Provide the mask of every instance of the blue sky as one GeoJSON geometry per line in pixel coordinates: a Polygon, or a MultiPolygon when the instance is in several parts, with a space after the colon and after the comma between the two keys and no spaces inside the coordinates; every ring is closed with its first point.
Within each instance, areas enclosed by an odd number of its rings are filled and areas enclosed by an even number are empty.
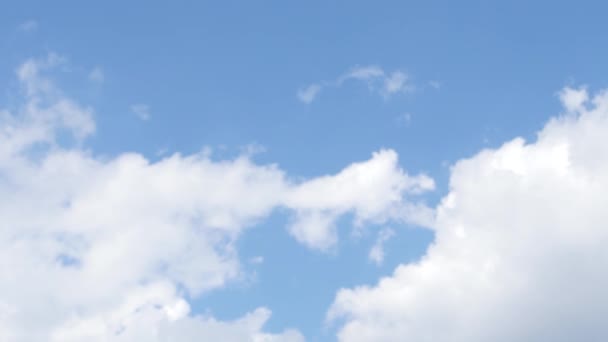
{"type": "MultiPolygon", "coordinates": [[[[353,163],[369,161],[375,151],[390,150],[398,154],[398,166],[408,175],[424,174],[434,180],[434,190],[412,195],[413,201],[433,209],[448,192],[452,165],[485,149],[500,151],[504,143],[518,136],[532,142],[548,120],[568,110],[563,89],[599,90],[607,87],[606,6],[600,2],[538,1],[514,1],[389,1],[374,3],[361,1],[288,3],[278,1],[256,2],[104,2],[92,3],[28,1],[5,3],[0,14],[0,85],[0,108],[18,109],[24,95],[14,71],[27,60],[43,61],[51,55],[61,56],[62,61],[45,72],[63,94],[94,111],[95,132],[79,143],[57,137],[56,144],[86,152],[98,160],[110,161],[128,152],[138,153],[152,164],[177,153],[185,157],[210,148],[214,161],[231,160],[247,154],[254,165],[275,164],[294,185],[339,172],[353,163]],[[306,102],[297,95],[313,84],[321,88],[306,102]],[[387,82],[397,74],[404,77],[392,92],[387,90],[387,82]],[[375,70],[373,75],[361,76],[362,70],[375,70]]],[[[376,284],[381,277],[390,277],[397,266],[422,259],[436,232],[411,219],[368,220],[357,226],[358,209],[342,211],[336,221],[339,241],[327,251],[311,248],[292,236],[287,228],[296,220],[289,209],[280,206],[244,224],[232,246],[238,255],[239,274],[210,290],[196,295],[176,280],[190,306],[190,315],[209,315],[220,321],[233,321],[261,306],[273,311],[264,328],[274,334],[294,327],[309,341],[333,341],[343,324],[325,321],[339,289],[376,284]],[[384,243],[385,258],[377,264],[369,259],[369,252],[382,231],[393,231],[384,243]]]]}

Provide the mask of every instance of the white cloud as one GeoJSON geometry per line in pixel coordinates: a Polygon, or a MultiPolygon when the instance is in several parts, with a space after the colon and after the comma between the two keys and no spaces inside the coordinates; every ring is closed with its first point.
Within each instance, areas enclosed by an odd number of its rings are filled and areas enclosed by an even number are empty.
{"type": "Polygon", "coordinates": [[[423,212],[420,207],[415,209],[416,214],[412,216],[411,211],[416,205],[405,198],[406,195],[418,193],[434,189],[434,181],[425,175],[411,176],[399,167],[397,154],[391,150],[382,150],[373,154],[369,161],[351,164],[336,175],[319,177],[294,187],[287,197],[286,206],[296,211],[297,215],[290,227],[290,232],[301,242],[311,247],[325,249],[334,246],[337,236],[335,222],[339,216],[351,212],[355,215],[356,224],[361,225],[368,222],[383,223],[392,220],[402,220],[419,224],[425,221],[424,217],[416,215],[423,212]]]}
{"type": "Polygon", "coordinates": [[[88,76],[89,80],[92,82],[99,83],[103,83],[105,79],[105,76],[102,68],[98,66],[95,66],[90,72],[88,76]]]}
{"type": "Polygon", "coordinates": [[[390,229],[382,229],[378,234],[376,241],[370,250],[368,256],[370,261],[374,262],[376,265],[380,265],[383,263],[385,254],[384,248],[384,244],[395,235],[394,230],[390,229]]]}
{"type": "Polygon", "coordinates": [[[408,78],[406,74],[400,71],[396,71],[387,76],[384,82],[384,88],[382,91],[383,95],[387,97],[394,94],[398,92],[406,92],[411,90],[411,86],[407,82],[408,78]]]}
{"type": "Polygon", "coordinates": [[[307,104],[311,103],[316,97],[322,88],[321,85],[315,84],[311,84],[305,88],[298,90],[297,95],[298,99],[303,102],[307,104]]]}
{"type": "Polygon", "coordinates": [[[131,106],[131,110],[137,117],[143,121],[146,121],[150,119],[150,109],[148,105],[142,104],[135,104],[131,106]]]}
{"type": "Polygon", "coordinates": [[[49,70],[65,64],[67,62],[64,57],[55,53],[49,53],[46,58],[38,59],[30,59],[23,63],[16,71],[18,78],[27,95],[34,100],[41,96],[56,96],[60,95],[60,91],[55,86],[49,79],[41,76],[41,74],[49,70]]]}
{"type": "Polygon", "coordinates": [[[302,341],[302,335],[290,329],[280,334],[267,334],[262,328],[271,311],[261,308],[236,321],[226,322],[192,312],[186,299],[223,287],[243,274],[236,246],[237,237],[278,208],[286,208],[295,213],[289,230],[301,241],[312,248],[327,248],[336,243],[335,222],[342,214],[353,213],[356,224],[394,220],[424,222],[429,216],[428,208],[404,198],[432,188],[434,182],[424,175],[410,176],[398,167],[396,152],[388,150],[376,152],[370,160],[352,164],[339,173],[298,182],[291,180],[275,165],[256,165],[246,154],[231,160],[212,160],[209,152],[184,156],[177,153],[153,163],[138,153],[126,153],[111,157],[98,157],[83,146],[85,139],[95,132],[94,112],[66,96],[46,75],[47,70],[66,62],[56,55],[26,61],[16,72],[23,87],[24,103],[18,111],[0,111],[0,244],[0,340],[21,341],[161,341],[167,340],[276,341],[302,341]],[[74,142],[64,142],[67,135],[73,135],[74,142]]]}
{"type": "Polygon", "coordinates": [[[353,68],[348,72],[338,78],[338,83],[340,84],[348,80],[352,79],[359,80],[368,81],[373,79],[384,78],[385,74],[384,70],[377,66],[372,65],[368,66],[358,66],[353,68]]]}
{"type": "Polygon", "coordinates": [[[22,23],[18,26],[18,30],[23,32],[27,32],[27,33],[36,31],[38,28],[38,22],[35,20],[28,20],[22,23]]]}
{"type": "Polygon", "coordinates": [[[567,115],[553,119],[540,131],[535,142],[526,144],[523,139],[517,138],[494,150],[484,150],[471,158],[459,161],[452,167],[449,192],[439,204],[434,225],[435,240],[419,262],[400,265],[390,277],[383,278],[374,286],[363,286],[339,291],[328,313],[328,320],[345,319],[339,330],[340,341],[448,341],[452,342],[511,341],[604,341],[608,338],[604,320],[608,311],[608,247],[608,212],[605,205],[608,201],[608,92],[602,91],[590,100],[586,90],[566,88],[561,94],[567,115]]]}
{"type": "Polygon", "coordinates": [[[0,118],[0,123],[3,129],[0,133],[0,137],[3,141],[0,147],[0,159],[3,154],[9,155],[20,152],[24,149],[38,143],[53,143],[61,127],[70,130],[75,138],[80,141],[95,132],[95,123],[92,117],[94,111],[90,108],[82,106],[62,94],[48,78],[42,77],[41,73],[64,63],[64,58],[55,54],[50,54],[44,59],[31,59],[22,64],[16,71],[24,95],[28,101],[20,110],[17,117],[6,112],[0,118]]]}
{"type": "Polygon", "coordinates": [[[280,335],[265,334],[261,329],[269,314],[268,310],[260,309],[236,322],[218,322],[212,318],[191,314],[184,294],[196,297],[201,293],[220,287],[241,273],[235,241],[241,231],[269,212],[278,200],[277,189],[284,189],[283,173],[272,166],[256,166],[245,158],[222,162],[213,162],[203,155],[182,156],[177,154],[153,164],[139,154],[125,154],[112,158],[99,159],[79,147],[83,139],[94,132],[93,112],[65,96],[44,73],[61,59],[53,55],[41,60],[29,60],[16,71],[24,90],[24,105],[16,112],[3,111],[0,120],[0,215],[0,264],[0,340],[21,341],[120,341],[189,340],[189,333],[215,340],[302,340],[298,332],[288,331],[280,335]],[[79,140],[71,147],[58,144],[56,136],[63,132],[70,133],[79,140]]]}
{"type": "Polygon", "coordinates": [[[564,106],[567,111],[573,113],[578,113],[584,110],[584,105],[588,102],[589,98],[587,90],[583,87],[578,89],[568,87],[560,91],[559,95],[560,99],[564,106]]]}
{"type": "Polygon", "coordinates": [[[409,82],[408,75],[402,71],[398,70],[388,73],[384,71],[381,67],[373,65],[367,66],[356,66],[332,81],[324,81],[312,84],[299,90],[297,94],[298,99],[304,103],[308,104],[315,100],[322,90],[328,87],[341,87],[345,83],[349,81],[357,81],[366,83],[371,92],[379,94],[386,98],[398,93],[406,93],[413,90],[413,85],[409,82]]]}

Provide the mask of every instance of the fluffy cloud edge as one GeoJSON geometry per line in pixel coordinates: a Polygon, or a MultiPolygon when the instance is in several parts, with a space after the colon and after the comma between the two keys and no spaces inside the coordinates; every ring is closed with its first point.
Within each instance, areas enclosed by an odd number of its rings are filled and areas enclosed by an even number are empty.
{"type": "Polygon", "coordinates": [[[447,341],[451,342],[573,340],[601,341],[608,337],[601,321],[608,309],[604,288],[608,285],[606,243],[608,235],[604,225],[608,218],[602,204],[607,201],[608,175],[608,92],[604,90],[591,97],[585,87],[563,89],[559,94],[565,113],[550,120],[539,133],[536,141],[529,143],[518,137],[496,149],[486,149],[472,157],[458,161],[451,169],[450,189],[436,209],[433,227],[436,234],[435,240],[419,262],[399,265],[392,275],[380,279],[376,284],[340,289],[327,313],[327,321],[338,324],[338,340],[343,341],[447,341]]]}
{"type": "Polygon", "coordinates": [[[0,189],[7,195],[0,199],[0,211],[4,219],[0,241],[4,272],[0,272],[0,292],[15,295],[0,297],[0,323],[4,337],[15,341],[44,340],[71,341],[94,340],[156,340],[171,336],[179,340],[185,331],[205,332],[209,326],[221,327],[222,340],[299,341],[304,337],[293,329],[279,334],[264,333],[262,329],[271,312],[263,307],[234,322],[223,322],[191,312],[187,298],[197,298],[200,294],[215,290],[238,278],[242,271],[235,242],[243,231],[259,222],[277,208],[286,208],[294,213],[289,230],[298,241],[311,248],[326,249],[336,244],[335,221],[344,214],[353,213],[356,226],[376,222],[417,220],[418,207],[428,209],[422,203],[410,201],[409,197],[434,188],[433,180],[425,175],[409,175],[399,167],[397,154],[391,150],[379,150],[368,160],[351,164],[338,173],[295,182],[275,165],[256,165],[247,154],[228,160],[213,160],[205,153],[183,156],[177,153],[154,162],[135,152],[101,158],[85,148],[86,139],[96,132],[93,108],[82,105],[65,94],[45,73],[68,63],[62,56],[52,53],[45,58],[28,60],[16,70],[25,102],[17,111],[0,111],[0,189]],[[308,225],[315,216],[323,219],[319,225],[308,225]],[[30,215],[33,207],[38,214],[30,215]]]}

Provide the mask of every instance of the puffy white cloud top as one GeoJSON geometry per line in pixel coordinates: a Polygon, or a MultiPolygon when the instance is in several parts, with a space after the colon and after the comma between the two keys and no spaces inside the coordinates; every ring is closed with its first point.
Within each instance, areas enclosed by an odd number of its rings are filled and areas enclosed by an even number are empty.
{"type": "Polygon", "coordinates": [[[560,94],[566,112],[547,123],[531,144],[518,137],[496,149],[482,151],[471,158],[459,161],[452,167],[449,192],[437,208],[433,227],[436,239],[419,262],[399,266],[391,276],[382,279],[375,285],[340,290],[328,314],[328,320],[340,322],[339,337],[340,341],[431,341],[435,342],[536,341],[607,341],[608,337],[605,320],[608,315],[608,141],[608,92],[602,91],[591,98],[586,89],[565,88],[560,94]]]}
{"type": "MultiPolygon", "coordinates": [[[[301,341],[305,338],[295,329],[272,334],[263,329],[271,310],[260,307],[233,321],[219,321],[210,315],[191,312],[189,300],[238,279],[243,273],[235,243],[244,230],[265,219],[274,209],[283,208],[292,215],[287,229],[299,242],[312,249],[329,250],[338,243],[336,222],[342,215],[351,214],[356,225],[404,222],[427,226],[435,232],[435,240],[419,262],[403,265],[374,285],[339,290],[326,318],[338,325],[338,338],[343,341],[431,341],[436,342],[527,341],[608,341],[604,320],[608,313],[608,209],[608,91],[590,95],[585,88],[565,88],[560,94],[565,112],[548,122],[531,144],[519,138],[456,163],[452,166],[449,192],[434,210],[415,200],[415,195],[434,189],[434,181],[425,175],[410,175],[400,167],[396,151],[378,150],[368,160],[349,164],[338,173],[296,182],[276,165],[258,165],[246,155],[227,160],[214,160],[209,154],[173,155],[154,162],[135,152],[104,158],[86,149],[86,138],[96,132],[94,111],[65,95],[46,75],[47,71],[68,62],[54,53],[43,59],[26,61],[17,71],[24,102],[0,113],[0,341],[301,341]]],[[[384,243],[394,232],[385,229],[370,252],[371,261],[382,263],[384,243]]]]}
{"type": "Polygon", "coordinates": [[[290,230],[296,238],[312,248],[327,249],[336,243],[335,220],[345,213],[353,213],[358,223],[392,220],[420,220],[411,208],[424,207],[408,201],[404,195],[433,188],[433,182],[427,176],[408,176],[398,165],[396,153],[390,150],[378,151],[368,161],[352,164],[336,175],[325,176],[302,182],[291,181],[276,165],[257,165],[246,156],[220,161],[212,160],[206,153],[184,156],[178,153],[154,163],[137,153],[126,153],[110,158],[99,157],[83,147],[85,138],[95,132],[94,111],[69,98],[45,74],[48,70],[67,62],[56,54],[44,59],[27,61],[16,71],[23,90],[23,106],[0,112],[0,308],[0,341],[299,341],[304,338],[297,331],[289,330],[279,334],[267,334],[261,329],[271,312],[262,307],[235,321],[222,322],[208,316],[191,313],[187,299],[221,287],[242,273],[235,242],[244,229],[263,219],[276,208],[286,208],[294,212],[290,230]]]}

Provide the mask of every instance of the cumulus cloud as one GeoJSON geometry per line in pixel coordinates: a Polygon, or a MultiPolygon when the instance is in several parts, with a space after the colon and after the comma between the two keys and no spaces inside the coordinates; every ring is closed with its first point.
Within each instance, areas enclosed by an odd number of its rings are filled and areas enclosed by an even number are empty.
{"type": "Polygon", "coordinates": [[[81,105],[65,96],[61,92],[50,79],[40,76],[44,72],[62,64],[66,61],[60,56],[55,54],[49,54],[46,58],[37,60],[32,59],[25,62],[17,69],[16,73],[24,95],[28,100],[20,109],[16,116],[6,111],[0,113],[0,123],[3,129],[0,133],[3,141],[0,147],[0,159],[3,153],[9,154],[20,152],[25,148],[37,143],[46,143],[53,144],[62,128],[68,129],[77,140],[81,140],[95,132],[95,123],[92,117],[92,109],[81,105]]]}
{"type": "Polygon", "coordinates": [[[324,81],[312,84],[306,87],[302,88],[297,92],[297,96],[300,101],[307,104],[312,103],[324,88],[331,87],[341,87],[345,83],[351,81],[363,82],[367,85],[371,92],[379,94],[385,98],[387,98],[398,93],[405,93],[410,92],[414,88],[409,79],[408,75],[404,72],[399,70],[387,72],[380,67],[373,65],[367,66],[357,66],[353,68],[331,81],[324,81]]]}
{"type": "Polygon", "coordinates": [[[578,113],[585,109],[584,106],[589,101],[589,96],[587,90],[583,87],[577,89],[568,87],[559,92],[559,97],[563,105],[567,112],[572,113],[578,113]]]}
{"type": "Polygon", "coordinates": [[[67,97],[44,73],[63,60],[54,54],[42,59],[30,59],[18,68],[17,75],[23,89],[24,103],[16,112],[0,111],[0,215],[3,219],[0,225],[0,340],[21,341],[122,341],[187,340],[198,338],[214,340],[265,340],[300,341],[302,336],[294,331],[273,335],[260,330],[271,312],[263,307],[235,322],[219,322],[210,317],[191,314],[186,295],[193,297],[222,286],[241,272],[234,242],[241,230],[268,213],[277,200],[274,190],[284,188],[282,172],[272,166],[256,166],[245,158],[222,162],[213,162],[203,155],[182,156],[177,154],[153,164],[139,154],[123,154],[111,159],[100,159],[78,146],[95,130],[92,110],[67,97]],[[69,134],[73,137],[72,142],[64,142],[69,134]]]}
{"type": "Polygon", "coordinates": [[[338,336],[340,341],[448,341],[452,342],[511,341],[603,341],[608,339],[604,319],[608,313],[608,297],[605,290],[608,285],[608,237],[606,204],[608,199],[608,92],[602,91],[591,98],[586,89],[565,88],[560,94],[566,114],[550,120],[531,144],[518,137],[493,150],[484,150],[469,159],[459,160],[451,170],[450,189],[437,208],[434,222],[431,226],[436,235],[435,240],[419,262],[400,265],[391,276],[383,278],[375,285],[340,290],[327,314],[330,321],[341,320],[338,336]]]}
{"type": "Polygon", "coordinates": [[[296,211],[295,221],[290,225],[290,232],[300,241],[307,245],[315,248],[326,249],[334,245],[337,239],[335,222],[338,217],[346,213],[353,213],[355,217],[355,224],[360,225],[367,223],[383,223],[391,220],[422,224],[427,223],[428,215],[420,204],[415,204],[406,198],[407,195],[413,195],[434,189],[434,181],[426,175],[411,176],[399,167],[397,154],[391,150],[382,150],[373,154],[371,160],[352,164],[335,175],[319,177],[293,187],[286,197],[286,206],[296,211]]]}
{"type": "Polygon", "coordinates": [[[324,249],[336,243],[335,222],[342,214],[353,213],[356,225],[393,220],[421,222],[430,217],[425,206],[406,197],[434,188],[432,180],[424,175],[410,176],[398,166],[396,153],[388,149],[375,153],[370,160],[352,164],[339,173],[295,182],[275,165],[257,165],[245,154],[230,160],[213,160],[207,152],[191,155],[173,154],[154,163],[138,153],[125,153],[112,157],[99,157],[85,147],[86,138],[95,132],[94,111],[70,98],[47,76],[47,71],[66,62],[59,56],[51,54],[45,58],[28,60],[16,70],[23,92],[23,104],[17,109],[0,111],[0,234],[0,340],[21,341],[178,341],[201,340],[241,341],[302,341],[302,335],[293,329],[271,335],[262,328],[270,313],[269,309],[259,308],[237,320],[227,322],[191,312],[188,299],[222,287],[244,274],[235,245],[243,231],[261,221],[277,208],[285,208],[294,213],[289,229],[297,239],[310,247],[324,249]]]}

